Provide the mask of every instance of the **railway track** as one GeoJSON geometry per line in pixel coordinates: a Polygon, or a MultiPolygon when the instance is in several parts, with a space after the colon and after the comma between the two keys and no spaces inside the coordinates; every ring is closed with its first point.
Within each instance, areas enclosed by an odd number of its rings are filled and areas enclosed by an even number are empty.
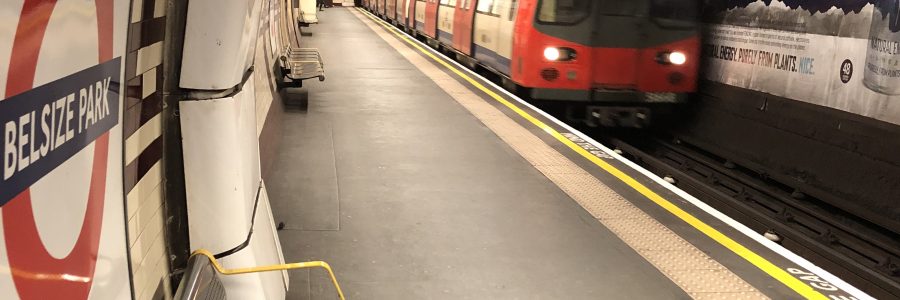
{"type": "Polygon", "coordinates": [[[760,233],[768,232],[772,238],[779,239],[782,245],[880,299],[900,299],[900,235],[824,203],[789,186],[768,178],[764,173],[749,169],[677,140],[646,134],[601,134],[594,130],[594,137],[661,177],[670,176],[679,187],[760,233]]]}

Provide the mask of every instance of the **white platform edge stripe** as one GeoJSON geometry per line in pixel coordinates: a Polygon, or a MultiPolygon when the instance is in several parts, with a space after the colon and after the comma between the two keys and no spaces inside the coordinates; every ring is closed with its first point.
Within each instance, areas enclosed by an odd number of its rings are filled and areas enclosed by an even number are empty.
{"type": "Polygon", "coordinates": [[[561,127],[583,139],[590,144],[600,149],[609,155],[674,193],[690,203],[776,253],[815,274],[846,292],[859,299],[876,299],[827,271],[778,244],[765,238],[748,227],[738,222],[684,191],[671,184],[649,171],[615,152],[609,148],[568,125],[509,92],[457,62],[411,36],[405,32],[397,30],[424,48],[472,76],[487,84],[496,90],[522,105],[539,114],[554,124],[561,127]]]}

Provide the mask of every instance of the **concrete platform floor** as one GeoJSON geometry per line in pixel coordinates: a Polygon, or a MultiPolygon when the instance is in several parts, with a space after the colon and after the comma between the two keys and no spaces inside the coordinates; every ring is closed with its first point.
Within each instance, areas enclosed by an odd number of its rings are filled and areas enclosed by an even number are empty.
{"type": "MultiPolygon", "coordinates": [[[[312,37],[303,37],[305,46],[319,48],[326,64],[327,82],[308,82],[309,105],[306,111],[288,107],[284,120],[284,139],[268,187],[275,219],[287,225],[279,234],[287,261],[324,260],[332,265],[349,299],[679,299],[690,297],[596,220],[530,164],[345,9],[335,8],[319,12],[320,24],[309,27],[312,37]]],[[[314,270],[291,272],[289,299],[334,299],[333,290],[325,274],[314,270]]]]}

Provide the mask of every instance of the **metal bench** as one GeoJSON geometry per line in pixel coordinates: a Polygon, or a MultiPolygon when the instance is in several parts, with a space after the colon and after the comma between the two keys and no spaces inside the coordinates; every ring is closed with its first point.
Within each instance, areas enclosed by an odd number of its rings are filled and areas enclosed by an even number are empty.
{"type": "Polygon", "coordinates": [[[315,78],[321,81],[325,80],[324,64],[322,60],[321,56],[316,48],[299,48],[289,47],[284,52],[281,58],[284,78],[285,83],[297,87],[302,86],[302,81],[315,78]]]}

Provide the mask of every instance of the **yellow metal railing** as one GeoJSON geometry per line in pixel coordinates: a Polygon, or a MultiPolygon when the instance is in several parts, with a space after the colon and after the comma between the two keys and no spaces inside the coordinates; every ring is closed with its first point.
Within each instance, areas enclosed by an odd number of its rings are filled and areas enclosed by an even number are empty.
{"type": "Polygon", "coordinates": [[[208,258],[217,272],[223,275],[232,275],[273,271],[278,271],[296,269],[315,268],[317,267],[325,269],[328,273],[333,283],[338,295],[341,300],[345,300],[344,295],[330,266],[325,261],[318,261],[291,263],[252,267],[231,269],[226,269],[222,267],[212,253],[204,249],[200,249],[193,252],[190,256],[204,256],[208,258]]]}

